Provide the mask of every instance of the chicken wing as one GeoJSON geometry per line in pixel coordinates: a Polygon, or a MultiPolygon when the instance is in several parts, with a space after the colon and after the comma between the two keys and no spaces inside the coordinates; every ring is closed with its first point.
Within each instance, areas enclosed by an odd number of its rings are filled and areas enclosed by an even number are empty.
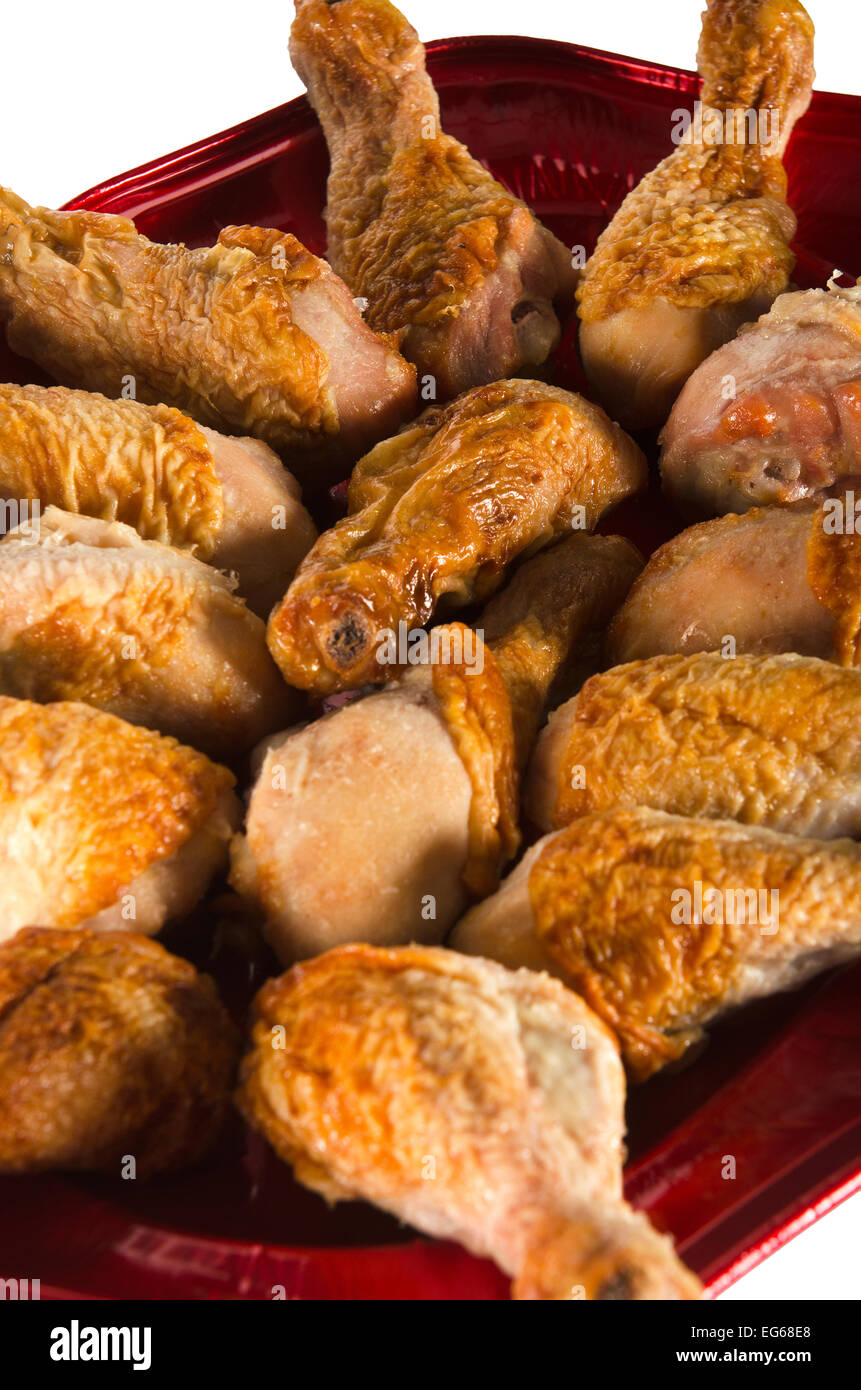
{"type": "Polygon", "coordinates": [[[387,689],[345,706],[270,745],[250,798],[245,836],[234,840],[232,882],[263,911],[269,940],[284,964],[352,940],[390,946],[415,940],[438,943],[463,911],[469,898],[494,891],[501,867],[517,850],[518,773],[531,751],[549,690],[605,626],[640,567],[640,557],[626,540],[575,534],[523,564],[485,612],[477,634],[452,624],[435,664],[418,667],[387,689]]]}
{"type": "Polygon", "coordinates": [[[703,1038],[703,1028],[724,1012],[755,999],[798,987],[817,973],[861,954],[861,846],[849,840],[822,842],[728,821],[685,818],[639,808],[613,809],[578,820],[535,844],[495,895],[473,909],[455,929],[451,944],[460,951],[498,960],[510,968],[546,969],[575,990],[617,1034],[630,1074],[641,1081],[703,1038]]]}
{"type": "Polygon", "coordinates": [[[79,700],[134,723],[147,725],[230,763],[270,732],[298,717],[301,698],[285,686],[266,648],[264,624],[233,594],[227,577],[179,550],[142,538],[130,527],[47,508],[35,530],[29,522],[0,541],[0,693],[36,701],[79,700]]]}
{"type": "Polygon", "coordinates": [[[707,0],[697,60],[703,82],[699,115],[674,151],[630,193],[598,241],[578,287],[581,357],[597,397],[613,416],[629,428],[660,427],[685,380],[708,354],[732,337],[741,323],[756,318],[788,285],[795,260],[789,247],[797,223],[786,202],[786,177],[781,160],[795,122],[807,108],[811,97],[813,25],[798,0],[707,0]]]}
{"type": "Polygon", "coordinates": [[[645,485],[647,472],[642,452],[601,410],[576,395],[536,382],[508,381],[477,388],[452,403],[427,410],[414,425],[378,446],[356,465],[349,488],[349,515],[321,536],[300,567],[281,605],[274,610],[267,629],[270,649],[289,684],[321,694],[391,680],[404,666],[400,637],[426,624],[442,601],[451,607],[485,599],[501,584],[507,566],[521,553],[540,548],[573,528],[591,530],[605,510],[645,485]]]}
{"type": "Polygon", "coordinates": [[[361,453],[416,412],[415,372],[385,339],[370,331],[344,282],[289,234],[249,226],[224,228],[214,247],[196,249],[150,243],[126,218],[88,212],[34,209],[8,190],[0,189],[0,319],[4,320],[10,348],[37,363],[62,383],[120,396],[133,391],[138,400],[175,405],[216,430],[250,433],[286,454],[300,481],[317,489],[342,476],[361,453]]]}
{"type": "Polygon", "coordinates": [[[469,388],[532,369],[544,362],[560,338],[560,318],[572,308],[575,282],[571,253],[457,141],[441,131],[438,97],[425,70],[424,51],[414,30],[388,0],[298,0],[289,48],[295,69],[305,82],[328,142],[331,163],[327,192],[328,258],[356,294],[368,300],[367,322],[380,333],[399,333],[403,354],[435,382],[436,399],[448,399],[469,388]]]}
{"type": "Polygon", "coordinates": [[[783,504],[838,495],[861,481],[861,290],[834,289],[782,294],[769,312],[704,361],[685,386],[663,430],[660,466],[664,491],[686,515],[697,516],[733,511],[742,512],[755,505],[783,504]]]}
{"type": "Polygon", "coordinates": [[[434,1236],[457,1240],[475,1253],[493,1258],[514,1280],[513,1297],[523,1299],[696,1299],[698,1280],[679,1262],[670,1241],[624,1203],[621,1188],[624,1088],[622,1070],[610,1034],[580,999],[549,978],[440,950],[416,947],[385,950],[359,945],[330,952],[266,985],[255,1002],[250,1050],[243,1063],[238,1102],[249,1123],[257,1126],[302,1182],[332,1201],[365,1198],[434,1236]]]}
{"type": "Polygon", "coordinates": [[[188,747],[81,704],[63,702],[44,706],[0,695],[0,839],[3,871],[0,875],[0,941],[24,926],[39,924],[62,928],[86,927],[156,933],[168,919],[190,912],[226,858],[227,844],[241,817],[231,773],[188,747]]]}
{"type": "Polygon", "coordinates": [[[131,400],[112,401],[99,394],[54,387],[0,385],[0,499],[29,500],[133,526],[143,537],[191,550],[199,559],[238,574],[239,589],[253,610],[264,617],[283,594],[298,565],[316,537],[314,524],[300,501],[299,487],[268,446],[253,438],[231,438],[199,425],[169,406],[147,406],[131,400]]]}
{"type": "Polygon", "coordinates": [[[612,807],[645,806],[677,814],[732,819],[823,839],[861,833],[861,671],[798,655],[721,657],[717,652],[684,656],[660,656],[614,668],[587,680],[580,693],[554,713],[539,739],[528,777],[526,804],[531,820],[542,832],[560,828],[578,817],[612,807]]]}
{"type": "Polygon", "coordinates": [[[655,552],[614,619],[608,634],[608,651],[613,662],[621,663],[667,653],[686,653],[718,649],[759,654],[790,652],[834,660],[844,665],[861,665],[861,534],[831,534],[825,510],[804,504],[791,509],[774,507],[726,516],[688,528],[655,552]]]}
{"type": "Polygon", "coordinates": [[[212,1148],[227,1118],[241,1042],[209,979],[153,941],[133,933],[29,928],[0,944],[0,1173],[21,1173],[54,1170],[102,1171],[117,1177],[128,1173],[133,1158],[136,1179],[194,1164],[212,1148]]]}

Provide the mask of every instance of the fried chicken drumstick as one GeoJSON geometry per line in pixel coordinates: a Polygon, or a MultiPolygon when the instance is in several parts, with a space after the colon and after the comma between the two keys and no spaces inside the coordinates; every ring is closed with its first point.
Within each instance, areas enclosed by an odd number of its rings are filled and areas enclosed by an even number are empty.
{"type": "Polygon", "coordinates": [[[238,575],[239,590],[254,611],[264,618],[285,591],[299,563],[316,538],[315,526],[299,499],[299,486],[266,444],[251,438],[233,438],[218,434],[167,405],[148,406],[132,400],[109,400],[100,394],[55,387],[0,385],[0,497],[26,499],[134,527],[142,537],[192,551],[197,558],[238,575]]]}
{"type": "Polygon", "coordinates": [[[348,492],[349,515],[320,537],[303,562],[281,605],[274,610],[268,626],[269,648],[289,684],[321,695],[393,679],[403,663],[380,659],[386,635],[424,626],[441,603],[453,608],[486,599],[502,582],[507,567],[522,553],[538,549],[575,528],[591,530],[606,510],[645,485],[647,472],[643,453],[601,410],[578,396],[538,382],[517,380],[476,388],[448,405],[427,409],[415,424],[374,448],[354,469],[348,492]]]}
{"type": "Polygon", "coordinates": [[[598,401],[627,428],[660,427],[685,380],[708,354],[732,337],[742,322],[756,318],[787,288],[795,260],[789,248],[797,223],[786,202],[786,177],[781,160],[794,125],[807,108],[811,97],[813,25],[798,0],[707,0],[697,61],[702,78],[702,130],[694,123],[676,150],[631,191],[598,241],[578,287],[581,357],[598,401]]]}
{"type": "Polygon", "coordinates": [[[518,772],[529,756],[551,687],[559,676],[586,659],[642,564],[639,555],[627,541],[576,533],[524,563],[479,619],[486,640],[457,624],[443,630],[449,642],[436,663],[415,668],[395,685],[337,710],[282,739],[272,741],[250,797],[245,835],[233,841],[233,886],[262,909],[268,938],[284,964],[352,940],[390,946],[411,941],[439,942],[473,897],[494,891],[501,868],[518,848],[518,772]]]}
{"type": "Polygon", "coordinates": [[[433,1236],[457,1240],[476,1254],[492,1257],[514,1280],[512,1295],[519,1299],[696,1299],[701,1286],[675,1255],[671,1243],[623,1201],[621,1184],[625,1084],[611,1035],[580,999],[550,978],[437,949],[414,947],[386,950],[359,945],[329,952],[267,984],[255,1000],[251,1047],[242,1068],[238,1102],[247,1120],[260,1130],[303,1183],[331,1201],[365,1198],[433,1236]]]}
{"type": "Polygon", "coordinates": [[[0,313],[12,350],[35,361],[60,382],[120,397],[132,379],[136,399],[176,406],[216,430],[254,435],[284,454],[300,481],[316,489],[343,476],[357,456],[415,412],[415,373],[386,340],[370,331],[342,280],[289,234],[248,226],[225,227],[215,246],[201,249],[151,243],[122,217],[80,211],[60,212],[32,208],[9,190],[0,189],[0,313]]]}
{"type": "Polygon", "coordinates": [[[861,954],[861,846],[849,840],[821,842],[727,821],[677,817],[645,808],[617,809],[582,818],[533,846],[496,895],[475,907],[456,928],[451,943],[457,950],[498,960],[509,967],[550,971],[577,992],[617,1034],[631,1075],[642,1081],[702,1038],[704,1028],[722,1013],[755,999],[797,987],[820,972],[861,954]]]}
{"type": "Polygon", "coordinates": [[[327,190],[328,258],[356,295],[368,299],[367,322],[379,333],[399,333],[402,353],[435,381],[437,399],[447,399],[473,386],[539,367],[561,336],[559,318],[572,309],[575,279],[570,252],[457,141],[441,131],[438,97],[425,70],[424,51],[414,30],[388,0],[297,0],[289,52],[326,134],[331,164],[327,190]]]}
{"type": "Polygon", "coordinates": [[[729,515],[685,529],[654,553],[614,619],[608,635],[608,653],[615,664],[657,655],[721,649],[730,638],[732,651],[758,654],[794,652],[853,666],[861,665],[861,533],[831,533],[826,509],[804,504],[791,508],[772,507],[729,515]]]}
{"type": "Polygon", "coordinates": [[[153,941],[130,932],[26,928],[0,945],[0,1174],[53,1170],[98,1171],[120,1178],[132,1157],[135,1179],[188,1166],[203,1158],[217,1139],[227,1117],[240,1048],[239,1037],[217,997],[212,981],[153,941]]]}

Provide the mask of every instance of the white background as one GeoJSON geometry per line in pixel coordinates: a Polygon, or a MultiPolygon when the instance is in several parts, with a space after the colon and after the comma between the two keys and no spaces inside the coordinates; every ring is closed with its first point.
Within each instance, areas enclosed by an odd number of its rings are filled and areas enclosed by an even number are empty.
{"type": "MultiPolygon", "coordinates": [[[[3,78],[2,166],[0,180],[34,203],[56,207],[95,183],[271,108],[302,92],[285,50],[293,6],[286,0],[209,0],[206,5],[173,0],[150,0],[140,5],[114,0],[44,0],[39,4],[5,3],[2,16],[3,78]]],[[[465,34],[508,33],[554,38],[690,68],[694,66],[701,4],[696,0],[516,0],[400,0],[423,39],[465,34]]],[[[861,1298],[861,1197],[857,1195],[736,1284],[727,1298],[861,1298]]],[[[817,87],[861,94],[861,11],[856,0],[807,0],[817,31],[817,87]]],[[[861,177],[858,167],[846,177],[861,177]]]]}

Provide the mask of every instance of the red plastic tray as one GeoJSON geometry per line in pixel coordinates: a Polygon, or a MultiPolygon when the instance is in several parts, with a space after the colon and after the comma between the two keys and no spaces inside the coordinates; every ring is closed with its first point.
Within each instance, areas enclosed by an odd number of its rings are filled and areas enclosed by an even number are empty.
{"type": "MultiPolygon", "coordinates": [[[[200,1170],[146,1184],[51,1176],[0,1181],[0,1274],[40,1277],[43,1297],[272,1299],[277,1286],[295,1298],[505,1299],[509,1284],[496,1268],[447,1243],[427,1241],[362,1203],[330,1209],[295,1183],[288,1172],[237,1120],[219,1155],[200,1170]]],[[[800,994],[769,1000],[716,1027],[705,1053],[682,1072],[662,1075],[630,1094],[627,1187],[629,1198],[675,1235],[681,1254],[715,1293],[861,1186],[861,966],[813,983],[800,994]],[[721,1176],[729,1155],[735,1157],[736,1179],[721,1176]]],[[[429,68],[440,92],[445,124],[565,241],[589,248],[632,184],[670,150],[671,113],[697,96],[696,75],[563,44],[518,38],[474,38],[430,44],[429,68]]],[[[153,239],[206,244],[229,222],[249,222],[289,229],[318,254],[326,249],[322,217],[327,159],[322,135],[304,98],[85,192],[71,206],[126,213],[153,239]]],[[[834,267],[857,274],[861,266],[861,180],[849,176],[861,159],[861,99],[818,92],[791,142],[788,158],[790,198],[798,216],[798,284],[821,284],[834,267]]],[[[196,922],[166,934],[167,944],[194,957],[215,974],[238,1014],[267,967],[225,944],[209,945],[205,912],[196,922]]],[[[647,549],[679,527],[653,490],[645,502],[616,513],[609,529],[624,530],[647,549]]],[[[582,385],[571,328],[554,357],[554,379],[575,388],[582,385]]],[[[0,349],[2,377],[27,381],[39,373],[0,349]]]]}

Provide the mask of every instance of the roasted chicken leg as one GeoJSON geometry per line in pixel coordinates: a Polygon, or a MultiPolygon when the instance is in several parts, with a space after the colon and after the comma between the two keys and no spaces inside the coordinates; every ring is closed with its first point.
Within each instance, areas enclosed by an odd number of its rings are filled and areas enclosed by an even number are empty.
{"type": "Polygon", "coordinates": [[[727,821],[683,818],[640,808],[616,809],[583,818],[535,844],[495,895],[473,909],[456,928],[451,943],[459,950],[517,967],[548,970],[577,991],[617,1034],[631,1074],[640,1081],[687,1050],[718,1015],[752,1000],[799,986],[819,972],[861,954],[861,846],[849,840],[821,842],[727,821]]]}
{"type": "Polygon", "coordinates": [[[798,0],[707,0],[697,61],[702,78],[701,111],[674,151],[629,194],[598,241],[578,287],[581,357],[597,398],[626,428],[660,427],[685,380],[708,354],[732,337],[741,323],[756,318],[787,286],[795,260],[789,248],[797,223],[786,202],[786,177],[781,160],[794,125],[807,108],[811,97],[813,25],[798,0]]]}
{"type": "Polygon", "coordinates": [[[242,1067],[239,1106],[305,1184],[332,1201],[365,1198],[434,1236],[457,1240],[477,1254],[491,1257],[514,1279],[513,1296],[519,1299],[696,1299],[701,1286],[645,1217],[626,1206],[621,1191],[624,1085],[618,1054],[609,1033],[580,999],[550,978],[437,949],[415,947],[387,950],[358,945],[329,952],[265,985],[255,1003],[250,1051],[242,1067]]]}
{"type": "Polygon", "coordinates": [[[133,526],[143,537],[191,550],[197,558],[238,575],[239,591],[252,609],[264,618],[285,591],[299,563],[316,538],[315,526],[299,499],[299,487],[269,447],[256,439],[227,437],[196,423],[172,407],[144,405],[132,400],[109,400],[100,394],[55,387],[0,385],[0,498],[33,501],[133,526]]]}
{"type": "Polygon", "coordinates": [[[434,399],[448,399],[473,386],[539,367],[560,337],[559,317],[572,308],[575,279],[571,253],[457,141],[441,131],[438,97],[425,70],[424,51],[414,30],[388,0],[297,0],[289,51],[325,131],[331,163],[327,192],[328,257],[337,273],[367,302],[366,320],[378,333],[399,333],[402,353],[433,379],[434,399]]]}
{"type": "Polygon", "coordinates": [[[826,510],[803,504],[797,507],[754,509],[742,515],[731,514],[684,530],[654,553],[614,619],[607,638],[611,661],[621,663],[665,653],[721,650],[723,654],[796,652],[854,666],[861,664],[861,533],[841,534],[830,532],[826,510]]]}
{"type": "Polygon", "coordinates": [[[530,753],[549,692],[559,675],[591,655],[591,640],[602,632],[640,567],[640,557],[626,541],[577,533],[524,563],[484,612],[477,635],[457,625],[442,630],[450,640],[435,664],[415,668],[399,682],[271,743],[250,797],[245,836],[234,840],[232,882],[263,911],[268,938],[284,964],[350,940],[391,946],[415,940],[438,943],[463,911],[469,898],[494,891],[501,867],[517,848],[518,772],[530,753]]]}
{"type": "Polygon", "coordinates": [[[303,562],[281,605],[272,614],[267,631],[270,648],[288,683],[319,695],[394,678],[404,666],[400,639],[428,622],[438,605],[459,606],[486,598],[501,584],[507,567],[519,554],[540,548],[576,527],[591,531],[604,511],[646,485],[646,464],[640,449],[597,408],[578,396],[538,382],[502,381],[473,390],[446,406],[429,408],[414,425],[379,445],[356,465],[348,490],[349,515],[322,535],[303,562]]]}
{"type": "Polygon", "coordinates": [[[583,815],[613,807],[647,806],[677,814],[732,819],[823,839],[861,835],[861,671],[798,655],[721,657],[717,652],[684,656],[662,656],[617,667],[589,679],[578,694],[555,712],[540,736],[530,770],[526,802],[531,821],[543,832],[558,828],[583,815]]]}
{"type": "Polygon", "coordinates": [[[240,1048],[239,1038],[209,979],[156,943],[134,933],[28,928],[0,944],[0,1173],[21,1173],[51,1170],[101,1171],[113,1176],[142,1178],[194,1164],[212,1147],[227,1118],[240,1048]]]}
{"type": "Polygon", "coordinates": [[[328,266],[287,233],[247,226],[225,228],[213,248],[152,244],[125,218],[81,211],[57,212],[33,208],[8,190],[0,190],[0,320],[4,321],[10,348],[35,361],[59,381],[117,397],[133,391],[136,400],[174,405],[215,429],[254,435],[284,453],[301,482],[315,489],[344,475],[356,457],[415,413],[415,372],[386,340],[370,331],[349,291],[328,266]]]}

